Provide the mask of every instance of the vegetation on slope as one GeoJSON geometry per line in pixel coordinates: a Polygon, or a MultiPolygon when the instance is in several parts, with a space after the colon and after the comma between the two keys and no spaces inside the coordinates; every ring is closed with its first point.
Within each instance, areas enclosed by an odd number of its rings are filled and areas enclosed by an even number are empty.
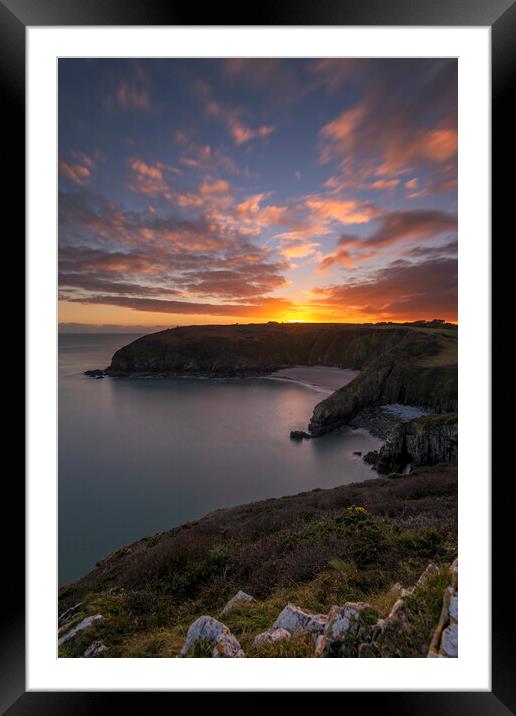
{"type": "MultiPolygon", "coordinates": [[[[430,560],[447,566],[456,555],[456,469],[446,466],[419,469],[408,477],[397,476],[323,490],[216,511],[202,519],[140,541],[121,549],[101,562],[94,571],[60,591],[59,613],[83,601],[77,620],[100,612],[106,619],[92,629],[79,634],[60,648],[61,656],[80,656],[93,639],[100,639],[109,648],[105,656],[177,656],[189,625],[201,614],[219,615],[225,603],[240,588],[253,595],[258,602],[236,606],[223,620],[238,638],[248,656],[258,655],[252,643],[258,633],[268,628],[288,601],[310,611],[327,612],[332,605],[365,599],[385,615],[397,598],[391,587],[396,582],[411,586],[430,560]]],[[[439,610],[438,592],[442,596],[442,585],[437,577],[422,597],[413,604],[415,624],[419,624],[413,643],[402,643],[403,655],[424,656],[439,610]]],[[[298,636],[289,643],[269,647],[259,656],[304,656],[309,646],[298,636]]]]}

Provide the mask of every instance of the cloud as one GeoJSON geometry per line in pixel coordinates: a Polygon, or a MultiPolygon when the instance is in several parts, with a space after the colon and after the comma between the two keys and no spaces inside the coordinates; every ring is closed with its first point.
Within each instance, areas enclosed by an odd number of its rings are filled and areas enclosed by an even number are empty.
{"type": "Polygon", "coordinates": [[[106,79],[109,86],[108,94],[104,98],[104,106],[110,109],[118,108],[126,110],[150,111],[150,78],[144,69],[142,64],[137,62],[132,64],[132,73],[122,78],[118,78],[109,73],[106,79]]]}
{"type": "Polygon", "coordinates": [[[403,255],[407,258],[428,258],[456,257],[458,252],[458,243],[456,239],[443,245],[419,246],[412,249],[403,255]]]}
{"type": "Polygon", "coordinates": [[[206,113],[210,116],[214,117],[222,121],[233,140],[236,145],[241,145],[257,138],[266,139],[276,128],[272,126],[264,125],[252,128],[242,119],[244,112],[241,108],[225,106],[211,99],[206,106],[206,113]]]}
{"type": "Polygon", "coordinates": [[[306,207],[315,215],[324,220],[332,220],[344,224],[360,224],[369,222],[371,219],[378,215],[378,208],[371,203],[353,199],[346,200],[321,197],[315,198],[307,198],[305,202],[306,207]]]}
{"type": "Polygon", "coordinates": [[[187,144],[188,139],[180,144],[187,145],[179,160],[181,164],[191,169],[213,172],[219,170],[223,170],[231,173],[238,174],[240,170],[233,160],[219,148],[213,148],[208,144],[203,145],[187,144]]]}
{"type": "MultiPolygon", "coordinates": [[[[319,138],[320,159],[323,163],[337,162],[344,173],[343,179],[363,181],[376,178],[399,179],[401,175],[416,171],[429,174],[427,192],[446,190],[442,184],[433,180],[432,176],[444,163],[456,164],[457,142],[457,67],[456,60],[395,60],[355,62],[353,74],[345,67],[339,82],[349,83],[350,94],[359,94],[354,107],[345,109],[321,128],[319,138]]],[[[322,74],[336,68],[334,60],[318,65],[317,73],[322,74]]],[[[450,174],[447,188],[454,188],[450,174]]]]}
{"type": "Polygon", "coordinates": [[[69,300],[73,302],[84,303],[92,305],[113,305],[144,312],[195,315],[224,316],[255,318],[267,318],[271,315],[276,315],[278,311],[287,311],[292,308],[292,304],[288,299],[274,298],[242,304],[233,304],[229,303],[219,304],[169,300],[146,298],[118,297],[100,295],[87,300],[78,298],[69,300]]]}
{"type": "Polygon", "coordinates": [[[129,166],[132,173],[129,182],[129,187],[133,192],[144,194],[151,196],[159,196],[169,201],[172,201],[174,194],[165,178],[167,172],[177,174],[178,170],[175,168],[160,162],[150,165],[142,160],[133,158],[129,160],[129,166]]]}
{"type": "Polygon", "coordinates": [[[64,175],[69,181],[80,186],[85,186],[90,182],[91,176],[91,169],[87,166],[79,164],[72,164],[64,160],[59,160],[58,165],[60,173],[64,175]]]}
{"type": "Polygon", "coordinates": [[[455,232],[457,228],[457,217],[450,213],[434,210],[410,210],[388,212],[379,218],[379,224],[376,230],[365,239],[353,234],[343,234],[338,242],[338,248],[336,252],[324,258],[319,268],[325,269],[336,263],[340,263],[347,266],[353,265],[356,260],[363,260],[375,255],[383,248],[395,245],[401,242],[416,239],[436,238],[448,232],[455,232]],[[353,256],[349,251],[353,249],[357,250],[353,256]]]}
{"type": "Polygon", "coordinates": [[[342,199],[320,194],[304,195],[292,198],[284,205],[268,204],[264,203],[271,198],[270,193],[263,192],[247,196],[242,202],[235,206],[235,213],[240,225],[240,230],[257,235],[269,227],[280,227],[284,229],[275,238],[293,240],[310,239],[330,233],[337,226],[365,223],[378,215],[380,209],[370,202],[352,199],[342,199]]]}
{"type": "Polygon", "coordinates": [[[350,59],[325,59],[315,60],[310,63],[309,72],[316,81],[317,86],[323,85],[331,94],[341,90],[343,86],[348,83],[352,83],[357,71],[360,71],[360,65],[364,60],[350,59]]]}
{"type": "MultiPolygon", "coordinates": [[[[230,302],[245,300],[254,303],[269,300],[268,294],[287,284],[283,272],[289,267],[284,257],[275,258],[270,250],[256,246],[230,227],[215,223],[209,215],[187,220],[170,215],[166,217],[149,212],[128,212],[91,194],[71,195],[62,194],[60,198],[59,253],[60,290],[64,300],[85,303],[109,302],[113,305],[128,305],[128,298],[136,300],[135,306],[150,298],[162,301],[173,295],[191,304],[198,303],[198,298],[209,297],[230,302]]],[[[151,165],[139,166],[141,174],[154,180],[160,178],[151,165]]],[[[218,192],[208,194],[208,199],[218,196],[218,192]]]]}
{"type": "Polygon", "coordinates": [[[123,82],[115,89],[115,96],[117,104],[121,107],[126,108],[134,108],[144,110],[148,110],[150,103],[149,96],[146,90],[140,88],[128,82],[123,82]]]}
{"type": "Polygon", "coordinates": [[[199,188],[200,194],[208,194],[229,193],[230,189],[229,183],[225,180],[220,179],[216,180],[209,177],[206,177],[199,188]]]}
{"type": "Polygon", "coordinates": [[[338,176],[332,176],[324,182],[324,186],[331,191],[332,194],[337,194],[345,190],[388,191],[392,191],[399,186],[401,180],[397,178],[385,179],[373,179],[368,181],[355,177],[351,179],[338,176]]]}
{"type": "Polygon", "coordinates": [[[312,256],[316,253],[320,246],[318,242],[305,241],[300,239],[295,239],[290,241],[283,241],[282,246],[282,250],[281,252],[284,257],[288,259],[295,259],[304,258],[312,256]]]}
{"type": "Polygon", "coordinates": [[[447,320],[457,320],[457,260],[449,258],[440,258],[415,264],[405,261],[397,261],[376,272],[368,278],[345,284],[313,289],[312,294],[321,297],[312,304],[315,307],[331,310],[333,314],[355,312],[358,318],[409,320],[421,318],[443,318],[447,320]]]}
{"type": "Polygon", "coordinates": [[[233,139],[236,144],[239,145],[252,140],[258,137],[261,138],[266,138],[276,129],[271,126],[262,126],[255,129],[252,129],[243,125],[242,123],[235,121],[230,124],[230,132],[233,139]]]}

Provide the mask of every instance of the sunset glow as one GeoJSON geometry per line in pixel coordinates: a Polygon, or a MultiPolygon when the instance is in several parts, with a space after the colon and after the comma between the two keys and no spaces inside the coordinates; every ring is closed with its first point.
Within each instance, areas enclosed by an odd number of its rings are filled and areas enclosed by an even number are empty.
{"type": "Polygon", "coordinates": [[[96,60],[64,59],[59,61],[59,317],[62,324],[158,327],[193,324],[277,321],[292,322],[364,322],[429,319],[457,321],[457,60],[345,60],[96,60]]]}

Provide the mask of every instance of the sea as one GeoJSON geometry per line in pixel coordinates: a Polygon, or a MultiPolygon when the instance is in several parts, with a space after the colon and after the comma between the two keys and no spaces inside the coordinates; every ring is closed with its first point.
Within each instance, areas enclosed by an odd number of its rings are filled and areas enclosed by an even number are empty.
{"type": "Polygon", "coordinates": [[[108,367],[115,351],[140,336],[124,334],[62,334],[59,338],[58,429],[58,541],[59,585],[64,586],[92,570],[97,562],[124,545],[200,517],[216,509],[374,478],[377,474],[354,453],[377,449],[382,443],[363,429],[346,429],[312,440],[295,441],[288,438],[292,429],[306,430],[314,406],[329,393],[310,382],[310,369],[304,369],[302,380],[259,378],[204,379],[198,378],[114,378],[92,379],[82,374],[87,369],[108,367]]]}

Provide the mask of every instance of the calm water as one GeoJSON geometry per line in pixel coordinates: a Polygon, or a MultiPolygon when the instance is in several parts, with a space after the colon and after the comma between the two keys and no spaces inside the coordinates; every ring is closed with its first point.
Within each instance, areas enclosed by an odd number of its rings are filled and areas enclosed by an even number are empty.
{"type": "Polygon", "coordinates": [[[290,429],[305,429],[315,404],[325,395],[294,382],[259,379],[217,381],[196,379],[90,379],[81,374],[85,369],[107,366],[114,351],[134,339],[134,335],[61,335],[59,341],[59,582],[63,585],[91,570],[97,561],[124,544],[195,518],[217,508],[371,478],[376,474],[351,452],[376,449],[381,443],[363,430],[341,432],[310,441],[297,442],[289,440],[290,429]]]}

